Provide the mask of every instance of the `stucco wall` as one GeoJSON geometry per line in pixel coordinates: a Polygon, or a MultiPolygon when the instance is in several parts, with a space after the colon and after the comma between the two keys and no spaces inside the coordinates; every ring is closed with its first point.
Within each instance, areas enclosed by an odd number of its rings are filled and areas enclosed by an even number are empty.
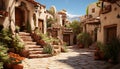
{"type": "Polygon", "coordinates": [[[96,3],[93,3],[89,5],[88,11],[88,15],[92,15],[93,17],[94,18],[99,16],[99,13],[100,7],[98,7],[96,3]],[[92,9],[95,9],[95,12],[93,14],[92,9]]]}
{"type": "Polygon", "coordinates": [[[105,34],[104,29],[105,26],[114,25],[112,24],[117,24],[117,35],[119,35],[120,37],[120,18],[117,18],[118,13],[120,16],[120,7],[119,6],[115,4],[111,4],[112,6],[112,11],[108,13],[104,14],[102,14],[100,15],[101,23],[101,27],[98,32],[99,33],[98,36],[98,41],[104,42],[105,35],[103,34],[105,34]],[[114,9],[117,8],[116,10],[114,9]]]}
{"type": "MultiPolygon", "coordinates": [[[[5,1],[6,11],[10,13],[9,14],[6,18],[2,19],[0,19],[1,23],[3,24],[5,28],[9,28],[7,27],[11,24],[11,27],[14,32],[15,28],[15,7],[16,7],[20,6],[21,2],[24,2],[25,3],[27,8],[29,12],[27,12],[25,11],[25,19],[26,17],[25,24],[27,21],[27,17],[29,22],[30,22],[32,30],[33,30],[35,26],[34,27],[33,17],[34,9],[34,5],[24,0],[18,0],[17,2],[14,0],[7,0],[5,1]],[[29,18],[28,15],[26,15],[26,13],[29,13],[29,18]],[[11,22],[10,21],[11,19],[11,22]]],[[[21,14],[22,14],[22,13],[21,12],[21,14]]]]}
{"type": "MultiPolygon", "coordinates": [[[[46,15],[47,15],[46,8],[42,6],[41,5],[37,14],[38,19],[40,19],[43,20],[43,23],[44,23],[44,33],[46,33],[47,27],[46,27],[46,15]]],[[[37,22],[37,25],[38,25],[38,22],[37,22]]],[[[38,20],[37,20],[38,21],[38,20]]]]}
{"type": "Polygon", "coordinates": [[[9,28],[10,24],[12,24],[11,25],[13,30],[15,30],[15,24],[14,26],[15,21],[15,17],[14,19],[15,13],[15,9],[14,11],[15,5],[15,0],[6,0],[5,3],[6,11],[10,13],[11,14],[6,17],[1,19],[0,20],[1,22],[4,27],[5,28],[9,28]],[[11,23],[10,23],[10,19],[11,21],[11,23]]]}

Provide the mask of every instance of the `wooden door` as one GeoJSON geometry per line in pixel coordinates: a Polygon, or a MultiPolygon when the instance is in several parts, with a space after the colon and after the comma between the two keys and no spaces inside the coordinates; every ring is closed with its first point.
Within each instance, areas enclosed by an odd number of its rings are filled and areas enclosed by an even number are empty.
{"type": "Polygon", "coordinates": [[[114,38],[116,38],[117,29],[116,25],[115,27],[111,27],[106,29],[106,43],[108,43],[114,38]]]}
{"type": "Polygon", "coordinates": [[[43,20],[39,20],[38,26],[40,31],[43,33],[44,33],[44,27],[43,20]]]}
{"type": "Polygon", "coordinates": [[[67,43],[67,45],[70,45],[70,34],[64,34],[63,37],[63,41],[67,43]]]}
{"type": "Polygon", "coordinates": [[[24,18],[24,12],[19,8],[15,8],[15,25],[20,27],[20,29],[21,30],[24,28],[21,28],[23,26],[24,18]]]}

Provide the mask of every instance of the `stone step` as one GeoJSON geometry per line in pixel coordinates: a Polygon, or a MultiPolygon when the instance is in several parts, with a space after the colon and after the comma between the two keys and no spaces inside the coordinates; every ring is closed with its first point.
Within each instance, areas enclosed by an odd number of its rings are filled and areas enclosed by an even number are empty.
{"type": "Polygon", "coordinates": [[[22,36],[29,36],[31,34],[29,33],[23,32],[19,32],[19,35],[22,36]]]}
{"type": "Polygon", "coordinates": [[[26,45],[36,45],[38,43],[30,41],[25,41],[26,45]]]}
{"type": "Polygon", "coordinates": [[[54,49],[59,49],[61,47],[58,45],[53,45],[54,49]]]}
{"type": "Polygon", "coordinates": [[[29,51],[29,54],[44,54],[43,51],[29,51]]]}
{"type": "Polygon", "coordinates": [[[32,40],[31,36],[19,36],[22,38],[31,38],[32,40]]]}
{"type": "Polygon", "coordinates": [[[29,58],[41,58],[53,56],[50,54],[31,54],[30,53],[29,58]]]}
{"type": "Polygon", "coordinates": [[[43,48],[30,48],[27,50],[32,51],[43,51],[43,48]]]}
{"type": "MultiPolygon", "coordinates": [[[[38,43],[34,42],[33,43],[32,37],[31,39],[30,33],[20,32],[19,34],[21,38],[22,40],[23,38],[23,42],[24,41],[26,45],[25,46],[28,51],[29,55],[27,56],[30,58],[41,58],[53,56],[50,54],[45,54],[43,51],[43,50],[42,46],[36,44],[38,43]]],[[[57,46],[55,46],[55,49],[59,49],[59,47],[57,46]]],[[[59,52],[58,50],[57,52],[59,52]]]]}
{"type": "Polygon", "coordinates": [[[31,38],[22,38],[24,42],[25,41],[33,41],[33,39],[31,38]]]}
{"type": "Polygon", "coordinates": [[[26,45],[26,47],[31,48],[42,48],[42,46],[38,45],[26,45]]]}

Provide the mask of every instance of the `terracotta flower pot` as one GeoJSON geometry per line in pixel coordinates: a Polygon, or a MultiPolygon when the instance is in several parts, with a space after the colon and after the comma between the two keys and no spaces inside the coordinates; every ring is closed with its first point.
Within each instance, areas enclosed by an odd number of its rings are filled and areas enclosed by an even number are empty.
{"type": "Polygon", "coordinates": [[[44,46],[46,44],[44,40],[41,40],[37,41],[37,44],[41,44],[39,45],[44,46]]]}
{"type": "Polygon", "coordinates": [[[104,53],[103,52],[99,52],[100,58],[102,61],[104,58],[104,53]]]}
{"type": "Polygon", "coordinates": [[[23,69],[23,65],[21,64],[14,64],[13,67],[13,69],[23,69]]]}
{"type": "Polygon", "coordinates": [[[94,53],[94,59],[96,60],[100,60],[100,56],[99,51],[96,50],[94,53]]]}
{"type": "Polygon", "coordinates": [[[29,55],[29,51],[28,50],[24,50],[19,54],[24,57],[28,57],[29,55]]]}
{"type": "Polygon", "coordinates": [[[6,63],[2,66],[4,66],[4,69],[12,69],[13,65],[14,64],[10,64],[6,63]]]}
{"type": "Polygon", "coordinates": [[[84,45],[82,44],[78,44],[79,49],[80,48],[84,48],[84,45]]]}

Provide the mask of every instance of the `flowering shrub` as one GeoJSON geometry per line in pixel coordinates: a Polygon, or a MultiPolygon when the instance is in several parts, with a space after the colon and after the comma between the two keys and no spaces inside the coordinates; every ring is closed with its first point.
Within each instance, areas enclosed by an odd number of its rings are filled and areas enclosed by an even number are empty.
{"type": "Polygon", "coordinates": [[[18,54],[16,54],[11,52],[10,51],[9,56],[11,60],[11,63],[16,64],[18,64],[22,62],[23,59],[24,61],[24,57],[22,57],[18,54]]]}

